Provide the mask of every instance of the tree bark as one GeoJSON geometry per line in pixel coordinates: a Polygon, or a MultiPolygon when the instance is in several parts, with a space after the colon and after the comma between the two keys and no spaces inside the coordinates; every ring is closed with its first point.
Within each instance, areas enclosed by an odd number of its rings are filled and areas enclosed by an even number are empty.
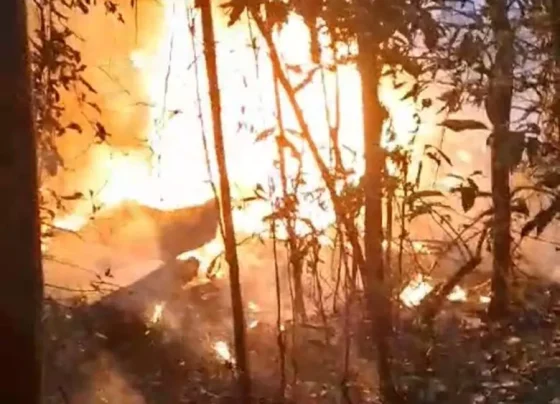
{"type": "Polygon", "coordinates": [[[492,298],[489,308],[490,317],[499,318],[505,316],[509,308],[509,284],[511,260],[511,235],[510,174],[511,167],[508,161],[507,151],[510,134],[510,117],[512,101],[514,52],[513,43],[513,34],[507,14],[507,0],[495,0],[491,5],[490,10],[492,27],[497,44],[497,51],[489,83],[489,88],[486,108],[487,114],[493,126],[493,138],[491,142],[491,183],[492,199],[495,213],[493,224],[493,255],[492,298]]]}
{"type": "Polygon", "coordinates": [[[0,66],[0,123],[2,127],[0,142],[0,254],[2,258],[0,301],[0,333],[2,340],[0,347],[0,365],[4,370],[0,379],[0,402],[33,404],[41,402],[42,388],[42,357],[41,314],[43,295],[43,280],[41,264],[36,143],[31,101],[29,56],[28,52],[26,2],[22,0],[4,0],[0,2],[1,38],[0,53],[4,59],[0,66]]]}
{"type": "Polygon", "coordinates": [[[234,339],[238,388],[238,396],[241,403],[251,403],[251,384],[246,347],[246,331],[241,287],[239,273],[240,272],[234,226],[232,214],[232,206],[229,179],[226,161],[221,116],[221,99],[219,85],[212,12],[210,0],[198,0],[197,5],[201,10],[204,50],[208,79],[216,157],[219,174],[220,207],[224,239],[225,255],[229,268],[229,275],[231,295],[234,332],[234,339]]]}
{"type": "Polygon", "coordinates": [[[377,350],[380,390],[383,402],[392,403],[400,402],[392,377],[389,340],[392,330],[390,298],[385,280],[382,243],[383,239],[383,210],[382,189],[385,161],[385,153],[381,145],[384,121],[387,116],[387,112],[381,104],[378,93],[381,75],[382,65],[378,59],[379,49],[375,46],[375,42],[368,38],[366,34],[358,34],[358,68],[361,78],[363,111],[365,166],[364,182],[365,194],[365,223],[364,246],[366,277],[363,281],[367,296],[369,310],[374,326],[373,335],[377,350]]]}

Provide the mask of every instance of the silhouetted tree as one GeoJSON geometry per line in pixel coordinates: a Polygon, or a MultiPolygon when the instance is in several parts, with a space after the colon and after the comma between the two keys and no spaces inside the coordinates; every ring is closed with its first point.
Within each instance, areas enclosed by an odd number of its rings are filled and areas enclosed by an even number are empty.
{"type": "Polygon", "coordinates": [[[210,0],[199,0],[196,5],[201,9],[204,49],[208,79],[216,157],[219,175],[219,185],[220,195],[219,200],[222,223],[222,228],[225,250],[225,257],[229,267],[229,273],[233,318],[236,365],[238,376],[239,399],[244,403],[251,403],[251,385],[246,348],[246,331],[239,271],[240,271],[237,250],[236,237],[232,214],[232,205],[228,172],[227,168],[221,116],[221,100],[218,75],[212,12],[210,0]]]}
{"type": "Polygon", "coordinates": [[[3,370],[0,382],[0,402],[33,404],[41,401],[42,368],[41,313],[43,294],[39,224],[36,143],[31,102],[26,4],[25,0],[5,0],[0,3],[0,14],[2,39],[0,49],[4,60],[0,65],[0,85],[2,89],[0,97],[0,124],[2,128],[0,142],[0,252],[2,259],[0,301],[0,332],[2,336],[0,351],[0,365],[3,370]]]}

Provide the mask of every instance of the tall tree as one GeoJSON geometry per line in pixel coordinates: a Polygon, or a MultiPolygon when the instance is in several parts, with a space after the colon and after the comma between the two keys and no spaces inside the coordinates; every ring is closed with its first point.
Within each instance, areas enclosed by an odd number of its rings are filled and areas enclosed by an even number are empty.
{"type": "Polygon", "coordinates": [[[208,80],[216,158],[219,173],[220,205],[226,260],[229,267],[229,273],[234,331],[236,366],[238,374],[238,386],[240,403],[251,403],[251,385],[246,348],[246,331],[240,280],[235,231],[232,214],[231,194],[226,159],[221,116],[221,100],[218,75],[213,20],[210,0],[198,0],[197,5],[201,11],[204,49],[208,80]]]}
{"type": "Polygon", "coordinates": [[[496,44],[496,53],[489,79],[486,103],[486,112],[493,127],[493,131],[490,143],[491,151],[491,190],[494,209],[493,234],[493,254],[492,299],[489,308],[490,315],[496,318],[501,317],[507,312],[509,303],[508,282],[511,263],[511,210],[510,191],[511,149],[508,144],[515,141],[514,136],[510,131],[510,120],[513,92],[514,49],[514,34],[508,16],[508,10],[509,6],[507,0],[495,0],[489,3],[490,21],[496,44]]]}
{"type": "Polygon", "coordinates": [[[39,403],[41,399],[42,374],[41,313],[43,294],[43,284],[41,264],[36,145],[31,101],[26,4],[25,0],[5,0],[0,3],[0,14],[2,37],[0,51],[5,59],[0,65],[0,123],[2,127],[0,142],[0,214],[0,253],[2,260],[0,302],[0,332],[2,336],[0,347],[0,366],[4,369],[0,384],[0,403],[39,403]]]}
{"type": "Polygon", "coordinates": [[[364,250],[366,269],[368,276],[364,281],[370,299],[371,313],[373,313],[375,342],[377,346],[379,379],[381,392],[386,401],[392,403],[396,402],[397,393],[393,384],[391,375],[389,349],[389,337],[392,329],[390,303],[390,296],[386,288],[383,247],[383,228],[382,189],[385,161],[385,153],[381,144],[383,132],[383,124],[387,116],[387,112],[382,105],[379,96],[379,91],[382,69],[379,45],[372,37],[372,33],[367,31],[358,31],[357,38],[359,52],[357,61],[361,79],[362,87],[363,121],[364,131],[363,135],[365,166],[364,180],[365,214],[364,250]]]}

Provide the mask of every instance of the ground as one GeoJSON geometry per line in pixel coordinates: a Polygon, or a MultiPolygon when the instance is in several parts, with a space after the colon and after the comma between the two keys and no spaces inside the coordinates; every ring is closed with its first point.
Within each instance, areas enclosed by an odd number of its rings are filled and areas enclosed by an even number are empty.
{"type": "MultiPolygon", "coordinates": [[[[91,306],[78,304],[73,307],[65,307],[55,301],[48,301],[45,316],[49,334],[47,372],[47,403],[106,403],[133,404],[220,403],[237,402],[232,396],[233,365],[216,353],[214,346],[220,340],[231,346],[230,310],[227,295],[227,282],[220,280],[177,292],[166,304],[160,323],[149,323],[152,308],[147,305],[134,311],[125,311],[116,303],[141,290],[137,284],[91,306]]],[[[499,325],[487,324],[481,305],[470,303],[448,304],[435,322],[432,332],[419,324],[413,311],[408,311],[398,323],[394,349],[397,381],[405,389],[410,403],[560,403],[560,316],[557,287],[539,285],[534,287],[531,308],[518,309],[512,321],[499,325]]],[[[297,403],[375,402],[375,355],[367,335],[368,325],[357,313],[353,313],[346,336],[343,313],[334,313],[327,320],[327,324],[311,319],[313,326],[298,327],[295,338],[290,324],[285,324],[284,339],[287,346],[287,401],[297,403]],[[344,341],[351,332],[353,339],[346,388],[342,388],[344,361],[344,341]],[[297,375],[291,369],[295,362],[297,375]]],[[[247,331],[256,402],[279,402],[280,371],[276,327],[273,323],[263,321],[247,331]]],[[[253,319],[259,319],[259,313],[252,313],[253,319]]]]}

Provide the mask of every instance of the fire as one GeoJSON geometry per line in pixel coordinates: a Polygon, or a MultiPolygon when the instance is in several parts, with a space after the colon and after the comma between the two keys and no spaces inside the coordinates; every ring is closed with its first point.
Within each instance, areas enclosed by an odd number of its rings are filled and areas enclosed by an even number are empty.
{"type": "Polygon", "coordinates": [[[455,286],[451,293],[447,296],[447,299],[451,301],[459,301],[463,302],[467,300],[467,292],[462,288],[458,286],[455,286]]]}
{"type": "Polygon", "coordinates": [[[235,361],[228,345],[225,341],[219,341],[214,344],[214,350],[218,357],[220,359],[228,363],[235,363],[235,361]]]}
{"type": "Polygon", "coordinates": [[[249,329],[253,329],[257,327],[259,323],[259,321],[257,320],[253,320],[249,322],[248,327],[249,329]]]}
{"type": "MultiPolygon", "coordinates": [[[[219,238],[215,238],[215,239],[194,251],[188,251],[181,254],[176,257],[178,260],[185,261],[191,258],[196,258],[200,263],[199,274],[207,275],[210,268],[211,263],[219,256],[224,252],[223,242],[219,238]]],[[[221,271],[213,275],[219,278],[221,275],[221,271]]]]}
{"type": "Polygon", "coordinates": [[[483,304],[487,304],[490,303],[491,299],[489,296],[486,296],[482,295],[484,296],[479,296],[479,302],[483,304]]]}
{"type": "Polygon", "coordinates": [[[433,290],[433,286],[430,283],[426,282],[425,277],[419,274],[411,281],[401,293],[400,296],[401,301],[408,307],[418,306],[423,299],[433,290]]]}
{"type": "Polygon", "coordinates": [[[56,219],[53,223],[54,227],[65,230],[76,231],[78,230],[86,224],[87,220],[85,217],[76,215],[71,215],[56,219]]]}
{"type": "Polygon", "coordinates": [[[153,324],[159,323],[161,320],[163,316],[163,312],[165,307],[165,302],[160,302],[162,303],[157,303],[154,307],[154,308],[150,321],[153,324]]]}
{"type": "MultiPolygon", "coordinates": [[[[146,130],[147,143],[153,154],[123,152],[104,146],[92,156],[95,179],[109,178],[95,198],[104,207],[130,200],[161,209],[199,205],[215,196],[209,182],[216,178],[205,72],[197,11],[192,13],[197,19],[195,25],[196,41],[192,41],[184,0],[166,0],[162,2],[165,11],[165,22],[156,51],[139,48],[128,55],[128,61],[141,77],[142,84],[149,96],[147,102],[152,123],[146,130]],[[207,161],[203,145],[203,135],[210,151],[207,161]],[[200,80],[200,98],[196,90],[200,80]]],[[[223,16],[216,13],[220,81],[229,85],[222,86],[223,120],[228,168],[235,198],[251,197],[256,184],[261,184],[273,199],[280,197],[279,174],[271,162],[278,158],[275,141],[254,142],[258,131],[276,126],[273,80],[270,69],[260,68],[256,76],[254,49],[242,45],[250,41],[247,26],[225,27],[223,16]],[[275,193],[266,188],[271,178],[276,185],[275,193]]],[[[349,181],[357,180],[363,171],[363,146],[360,78],[355,66],[345,65],[339,67],[340,97],[340,147],[344,164],[355,169],[349,181]]],[[[299,139],[292,139],[300,157],[287,156],[286,163],[289,178],[301,169],[305,172],[304,185],[300,189],[301,202],[298,214],[303,220],[296,222],[296,232],[301,235],[310,233],[310,227],[303,221],[308,219],[317,229],[325,229],[334,223],[334,213],[326,196],[319,201],[326,209],[319,208],[317,200],[303,196],[323,185],[314,160],[299,139]]],[[[313,136],[325,161],[329,162],[329,125],[323,103],[329,106],[334,114],[336,76],[328,70],[325,75],[326,98],[320,74],[316,74],[307,86],[299,91],[298,96],[313,136]]],[[[396,136],[392,142],[384,141],[383,145],[388,149],[408,144],[416,128],[415,107],[411,101],[401,101],[401,95],[393,92],[388,78],[382,85],[380,96],[394,118],[393,126],[396,136]]],[[[287,63],[311,69],[306,40],[307,30],[300,18],[292,17],[276,39],[280,52],[287,63]]],[[[238,232],[260,232],[269,230],[261,218],[271,213],[269,204],[252,203],[247,210],[233,212],[238,232]]],[[[197,258],[201,264],[201,273],[206,272],[215,257],[224,251],[218,239],[194,252],[182,254],[177,259],[197,258]]],[[[80,212],[57,220],[57,227],[78,230],[86,223],[89,213],[80,212]]],[[[285,127],[296,132],[299,128],[286,98],[281,96],[285,127]]],[[[264,66],[268,66],[266,51],[263,46],[259,56],[264,66]]],[[[322,236],[319,241],[324,246],[332,246],[332,240],[322,236]]],[[[334,57],[325,50],[325,63],[334,57]]]]}
{"type": "MultiPolygon", "coordinates": [[[[431,278],[418,274],[403,290],[399,296],[401,301],[408,307],[413,307],[418,306],[421,302],[434,288],[430,282],[431,278]]],[[[448,301],[462,302],[467,301],[467,291],[459,286],[455,286],[451,292],[447,297],[448,301]]]]}
{"type": "Polygon", "coordinates": [[[260,307],[254,302],[253,301],[249,301],[247,305],[248,309],[252,312],[258,312],[260,311],[260,307]]]}

